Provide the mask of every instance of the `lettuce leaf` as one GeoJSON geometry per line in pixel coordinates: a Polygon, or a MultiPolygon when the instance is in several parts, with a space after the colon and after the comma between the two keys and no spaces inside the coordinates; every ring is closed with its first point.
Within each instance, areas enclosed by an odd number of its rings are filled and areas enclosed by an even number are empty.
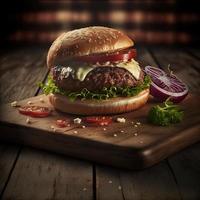
{"type": "Polygon", "coordinates": [[[89,91],[89,90],[85,88],[78,92],[65,91],[61,89],[56,86],[54,80],[49,76],[46,84],[40,83],[39,84],[40,87],[46,95],[47,95],[51,93],[55,94],[59,94],[63,95],[67,97],[71,100],[73,101],[77,99],[82,99],[80,100],[89,99],[93,99],[100,100],[107,99],[115,97],[129,97],[134,96],[141,92],[141,91],[150,87],[150,83],[151,81],[149,76],[145,76],[143,83],[135,87],[125,86],[127,87],[115,87],[113,86],[109,88],[104,87],[101,91],[89,91]]]}

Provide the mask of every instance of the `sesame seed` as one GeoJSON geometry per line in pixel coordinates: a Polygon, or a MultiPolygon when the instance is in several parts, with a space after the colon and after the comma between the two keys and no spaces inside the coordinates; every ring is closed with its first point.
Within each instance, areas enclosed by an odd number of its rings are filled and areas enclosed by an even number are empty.
{"type": "Polygon", "coordinates": [[[117,134],[112,135],[115,137],[117,137],[117,134]]]}
{"type": "Polygon", "coordinates": [[[136,125],[135,123],[134,127],[138,127],[137,123],[136,125]]]}
{"type": "Polygon", "coordinates": [[[113,181],[109,180],[109,183],[112,184],[112,182],[113,181]]]}
{"type": "Polygon", "coordinates": [[[141,123],[140,122],[136,122],[137,125],[141,125],[141,123]]]}
{"type": "Polygon", "coordinates": [[[140,141],[138,142],[142,144],[143,142],[144,141],[140,141]]]}
{"type": "Polygon", "coordinates": [[[12,107],[16,107],[17,105],[17,101],[13,101],[11,104],[12,107]]]}
{"type": "Polygon", "coordinates": [[[134,136],[137,136],[139,134],[135,133],[134,132],[134,136]]]}
{"type": "Polygon", "coordinates": [[[74,134],[77,134],[78,132],[79,131],[74,131],[74,134]]]}
{"type": "Polygon", "coordinates": [[[124,133],[124,131],[122,130],[119,132],[124,133]]]}
{"type": "Polygon", "coordinates": [[[87,127],[83,125],[82,127],[83,129],[87,127]]]}
{"type": "Polygon", "coordinates": [[[87,191],[87,188],[83,188],[83,191],[87,191]]]}
{"type": "Polygon", "coordinates": [[[104,128],[102,129],[105,131],[108,129],[104,128]]]}

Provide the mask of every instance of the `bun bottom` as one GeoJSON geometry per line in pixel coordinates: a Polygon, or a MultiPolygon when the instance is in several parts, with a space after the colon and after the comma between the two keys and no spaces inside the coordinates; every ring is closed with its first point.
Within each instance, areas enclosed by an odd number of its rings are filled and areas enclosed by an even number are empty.
{"type": "Polygon", "coordinates": [[[144,105],[147,101],[149,96],[149,89],[146,89],[138,94],[138,95],[131,97],[118,97],[110,99],[104,100],[85,100],[81,101],[81,100],[70,101],[67,97],[57,94],[51,94],[49,95],[49,99],[50,103],[54,106],[54,108],[62,112],[73,114],[84,115],[96,115],[117,114],[132,111],[137,109],[144,105]]]}

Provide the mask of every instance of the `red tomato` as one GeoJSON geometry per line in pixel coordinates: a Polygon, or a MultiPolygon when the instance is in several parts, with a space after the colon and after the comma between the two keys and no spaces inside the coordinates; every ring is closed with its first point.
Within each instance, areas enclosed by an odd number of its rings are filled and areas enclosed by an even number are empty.
{"type": "Polygon", "coordinates": [[[70,126],[70,120],[68,119],[59,119],[57,120],[56,121],[56,125],[61,128],[68,127],[66,126],[70,126]]]}
{"type": "Polygon", "coordinates": [[[25,107],[21,107],[18,109],[21,114],[28,115],[28,116],[41,118],[42,117],[46,117],[50,115],[51,111],[48,107],[34,106],[23,106],[25,107]]]}
{"type": "Polygon", "coordinates": [[[112,124],[112,117],[99,116],[97,117],[93,116],[91,117],[87,117],[85,118],[85,122],[90,123],[96,125],[104,126],[105,124],[106,126],[109,125],[111,122],[112,124]]]}
{"type": "Polygon", "coordinates": [[[78,58],[78,60],[86,62],[94,63],[98,62],[100,63],[104,63],[108,61],[113,62],[118,61],[129,60],[136,57],[136,49],[125,49],[127,50],[123,50],[116,52],[108,54],[103,53],[94,55],[82,56],[78,58]]]}

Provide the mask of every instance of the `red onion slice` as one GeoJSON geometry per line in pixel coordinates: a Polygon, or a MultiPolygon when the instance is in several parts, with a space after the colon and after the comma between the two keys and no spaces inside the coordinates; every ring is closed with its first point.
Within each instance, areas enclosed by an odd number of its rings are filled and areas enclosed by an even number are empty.
{"type": "Polygon", "coordinates": [[[169,96],[170,98],[170,100],[176,103],[180,102],[181,101],[187,96],[188,92],[188,88],[186,84],[184,83],[177,77],[173,74],[168,74],[166,73],[162,70],[161,69],[149,66],[146,66],[144,72],[151,77],[152,83],[151,81],[150,91],[151,95],[161,101],[165,101],[169,96]]]}

